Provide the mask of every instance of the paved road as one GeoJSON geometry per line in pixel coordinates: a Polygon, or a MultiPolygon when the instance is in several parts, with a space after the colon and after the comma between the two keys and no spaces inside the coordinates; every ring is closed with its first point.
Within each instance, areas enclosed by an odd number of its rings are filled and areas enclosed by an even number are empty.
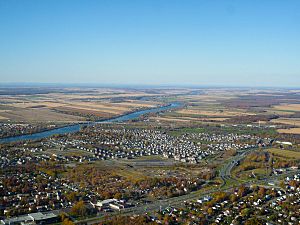
{"type": "Polygon", "coordinates": [[[212,190],[205,192],[200,193],[198,192],[193,192],[186,195],[171,198],[164,200],[158,200],[155,202],[149,204],[145,204],[140,206],[136,206],[131,208],[124,209],[119,212],[114,212],[107,214],[102,213],[95,218],[88,219],[80,221],[75,221],[75,224],[89,224],[87,225],[98,223],[102,221],[105,219],[105,215],[109,216],[109,217],[120,214],[125,215],[143,214],[151,212],[158,211],[159,211],[161,207],[163,209],[169,206],[179,206],[184,204],[184,201],[188,201],[195,200],[220,190],[225,191],[231,189],[231,187],[227,188],[223,188],[216,190],[212,190]]]}
{"type": "MultiPolygon", "coordinates": [[[[222,186],[218,188],[209,191],[203,192],[198,191],[189,193],[189,194],[177,197],[175,197],[163,200],[158,200],[149,204],[139,205],[131,208],[127,208],[120,211],[113,212],[105,214],[106,213],[101,213],[96,217],[79,221],[75,221],[75,224],[85,224],[89,225],[98,223],[104,220],[106,216],[111,217],[115,215],[126,215],[143,214],[160,210],[160,208],[165,208],[169,206],[179,206],[184,204],[184,201],[189,201],[197,199],[213,193],[217,191],[226,191],[231,189],[236,184],[252,185],[252,182],[245,182],[237,180],[231,176],[231,172],[237,162],[245,157],[252,151],[257,149],[249,149],[239,153],[224,164],[220,171],[220,176],[224,182],[222,186]],[[227,184],[232,184],[234,185],[226,185],[227,184]],[[233,184],[231,181],[235,181],[233,184]]],[[[260,182],[256,182],[258,185],[267,187],[277,188],[282,189],[277,186],[270,186],[266,185],[270,182],[273,182],[279,179],[279,177],[270,177],[260,182]]],[[[296,171],[292,171],[288,173],[284,174],[284,176],[290,174],[294,174],[300,171],[300,169],[296,171]]]]}
{"type": "Polygon", "coordinates": [[[230,159],[220,170],[220,178],[222,179],[223,183],[221,187],[223,187],[227,184],[234,183],[238,183],[240,182],[236,179],[232,177],[231,173],[232,169],[236,166],[238,162],[244,158],[252,151],[257,150],[257,148],[251,148],[253,149],[248,149],[243,151],[243,152],[238,153],[238,154],[230,159]]]}
{"type": "Polygon", "coordinates": [[[149,212],[157,211],[161,208],[165,208],[169,206],[179,206],[185,203],[183,201],[189,201],[197,199],[218,191],[225,191],[230,189],[233,187],[225,187],[226,182],[233,178],[231,176],[231,171],[236,164],[236,162],[243,158],[249,153],[255,149],[249,149],[239,153],[230,160],[224,164],[220,171],[220,177],[225,181],[221,188],[203,192],[195,191],[197,192],[192,192],[186,195],[171,198],[163,200],[158,200],[155,202],[148,204],[146,204],[124,209],[119,212],[102,213],[96,217],[98,218],[92,218],[80,221],[74,222],[77,224],[88,224],[88,225],[97,223],[101,222],[106,216],[112,217],[111,216],[120,214],[124,215],[143,214],[149,212]]]}

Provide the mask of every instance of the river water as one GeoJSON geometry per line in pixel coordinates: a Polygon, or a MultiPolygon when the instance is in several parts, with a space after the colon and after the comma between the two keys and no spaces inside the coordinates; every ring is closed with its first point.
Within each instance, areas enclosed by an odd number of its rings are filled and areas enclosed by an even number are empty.
{"type": "Polygon", "coordinates": [[[91,122],[76,124],[71,125],[47,131],[40,132],[32,134],[22,135],[13,137],[9,137],[1,139],[0,138],[0,143],[6,143],[19,141],[36,140],[49,137],[53,135],[60,134],[64,134],[78,132],[82,126],[90,126],[99,123],[106,123],[121,122],[125,122],[131,120],[136,119],[143,115],[150,113],[155,113],[164,111],[176,108],[182,105],[179,103],[175,102],[165,106],[138,111],[114,118],[100,121],[96,122],[91,122]]]}

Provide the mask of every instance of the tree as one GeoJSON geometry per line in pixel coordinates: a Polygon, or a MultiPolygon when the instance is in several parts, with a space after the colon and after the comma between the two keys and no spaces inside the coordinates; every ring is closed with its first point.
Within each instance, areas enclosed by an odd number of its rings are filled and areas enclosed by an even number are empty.
{"type": "Polygon", "coordinates": [[[163,224],[168,225],[174,224],[172,223],[174,222],[172,217],[167,214],[166,213],[163,220],[163,224]]]}
{"type": "Polygon", "coordinates": [[[208,208],[207,213],[210,215],[214,214],[213,213],[213,209],[212,208],[208,208]]]}
{"type": "Polygon", "coordinates": [[[246,209],[241,210],[241,215],[244,217],[249,217],[251,213],[251,209],[249,208],[244,208],[246,209]]]}
{"type": "Polygon", "coordinates": [[[230,201],[232,202],[236,202],[238,198],[235,194],[231,194],[230,197],[230,201]]]}
{"type": "Polygon", "coordinates": [[[75,202],[77,198],[77,193],[76,192],[72,192],[68,194],[67,193],[66,198],[69,200],[67,201],[74,202],[75,202]]]}
{"type": "Polygon", "coordinates": [[[281,180],[279,186],[284,189],[285,187],[285,183],[282,179],[282,182],[281,180]]]}
{"type": "Polygon", "coordinates": [[[227,199],[227,193],[223,192],[217,192],[216,194],[215,192],[214,199],[217,203],[218,202],[225,201],[223,200],[227,199]]]}
{"type": "Polygon", "coordinates": [[[116,194],[115,192],[114,198],[117,199],[121,199],[122,198],[122,194],[118,192],[116,194]]]}
{"type": "Polygon", "coordinates": [[[245,223],[245,225],[262,225],[263,223],[255,217],[248,219],[245,223]]]}
{"type": "Polygon", "coordinates": [[[296,180],[291,180],[289,183],[291,186],[296,187],[298,186],[298,184],[296,180]]]}
{"type": "Polygon", "coordinates": [[[67,218],[63,220],[62,225],[75,225],[72,221],[67,218]]]}
{"type": "Polygon", "coordinates": [[[86,216],[87,214],[87,209],[83,201],[80,201],[76,203],[71,209],[71,213],[76,216],[86,216]]]}
{"type": "Polygon", "coordinates": [[[238,191],[238,195],[241,197],[245,196],[246,192],[246,187],[243,185],[239,187],[238,191]]]}
{"type": "Polygon", "coordinates": [[[260,187],[258,193],[259,197],[262,198],[265,196],[266,191],[264,187],[260,187]]]}

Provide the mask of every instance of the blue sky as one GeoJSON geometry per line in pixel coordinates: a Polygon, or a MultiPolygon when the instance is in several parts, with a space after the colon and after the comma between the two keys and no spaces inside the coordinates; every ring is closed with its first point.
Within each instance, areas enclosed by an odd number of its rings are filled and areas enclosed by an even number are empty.
{"type": "Polygon", "coordinates": [[[93,1],[61,0],[17,0],[0,0],[0,82],[90,83],[109,84],[219,85],[226,86],[300,86],[300,1],[296,0],[208,0],[204,1],[176,0],[134,0],[130,1],[102,0],[93,1]]]}

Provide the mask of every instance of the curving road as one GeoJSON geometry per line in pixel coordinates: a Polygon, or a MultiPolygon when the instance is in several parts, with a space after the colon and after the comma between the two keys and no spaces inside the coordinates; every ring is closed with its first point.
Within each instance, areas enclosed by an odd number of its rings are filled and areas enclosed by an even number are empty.
{"type": "Polygon", "coordinates": [[[237,155],[233,157],[220,169],[220,173],[219,175],[223,182],[222,187],[226,186],[226,184],[230,184],[229,182],[234,183],[239,182],[241,182],[236,179],[232,177],[231,173],[232,169],[236,166],[238,162],[244,158],[252,151],[257,150],[257,148],[251,148],[238,153],[237,155]]]}
{"type": "MultiPolygon", "coordinates": [[[[247,181],[248,182],[238,180],[232,177],[231,172],[234,167],[235,167],[237,162],[245,157],[252,151],[256,150],[258,148],[251,148],[243,151],[239,153],[224,164],[220,171],[220,176],[223,181],[223,185],[219,188],[215,188],[211,190],[205,192],[195,191],[183,196],[175,197],[163,200],[158,200],[154,202],[148,204],[138,205],[134,207],[130,208],[122,209],[124,210],[108,213],[102,213],[95,217],[79,221],[75,221],[75,224],[79,224],[81,225],[85,224],[89,225],[99,223],[105,219],[110,218],[115,215],[129,215],[150,213],[155,211],[159,211],[161,208],[165,208],[169,206],[179,206],[185,203],[183,201],[188,201],[195,200],[218,191],[226,191],[232,189],[236,183],[237,184],[251,185],[254,183],[247,181]]],[[[256,182],[257,185],[267,187],[269,182],[273,182],[279,179],[279,177],[270,177],[260,182],[256,182]]],[[[300,170],[296,170],[282,175],[283,176],[289,175],[300,172],[300,170]]],[[[276,186],[269,186],[275,188],[281,189],[280,187],[276,186]]]]}
{"type": "Polygon", "coordinates": [[[231,172],[236,164],[236,162],[242,159],[249,153],[256,149],[249,149],[239,153],[230,160],[224,164],[220,171],[220,176],[224,183],[220,188],[216,188],[205,192],[196,191],[182,196],[175,197],[163,200],[159,200],[151,203],[142,205],[138,205],[134,207],[124,209],[120,211],[99,214],[97,217],[87,219],[79,221],[75,221],[75,224],[89,224],[87,225],[98,223],[104,220],[105,218],[120,214],[125,215],[143,214],[148,213],[155,211],[159,211],[161,208],[165,208],[169,206],[179,206],[185,203],[183,201],[189,201],[197,199],[213,193],[217,191],[224,191],[229,190],[233,187],[231,186],[224,187],[226,183],[231,180],[239,181],[235,179],[231,176],[231,172]]]}

